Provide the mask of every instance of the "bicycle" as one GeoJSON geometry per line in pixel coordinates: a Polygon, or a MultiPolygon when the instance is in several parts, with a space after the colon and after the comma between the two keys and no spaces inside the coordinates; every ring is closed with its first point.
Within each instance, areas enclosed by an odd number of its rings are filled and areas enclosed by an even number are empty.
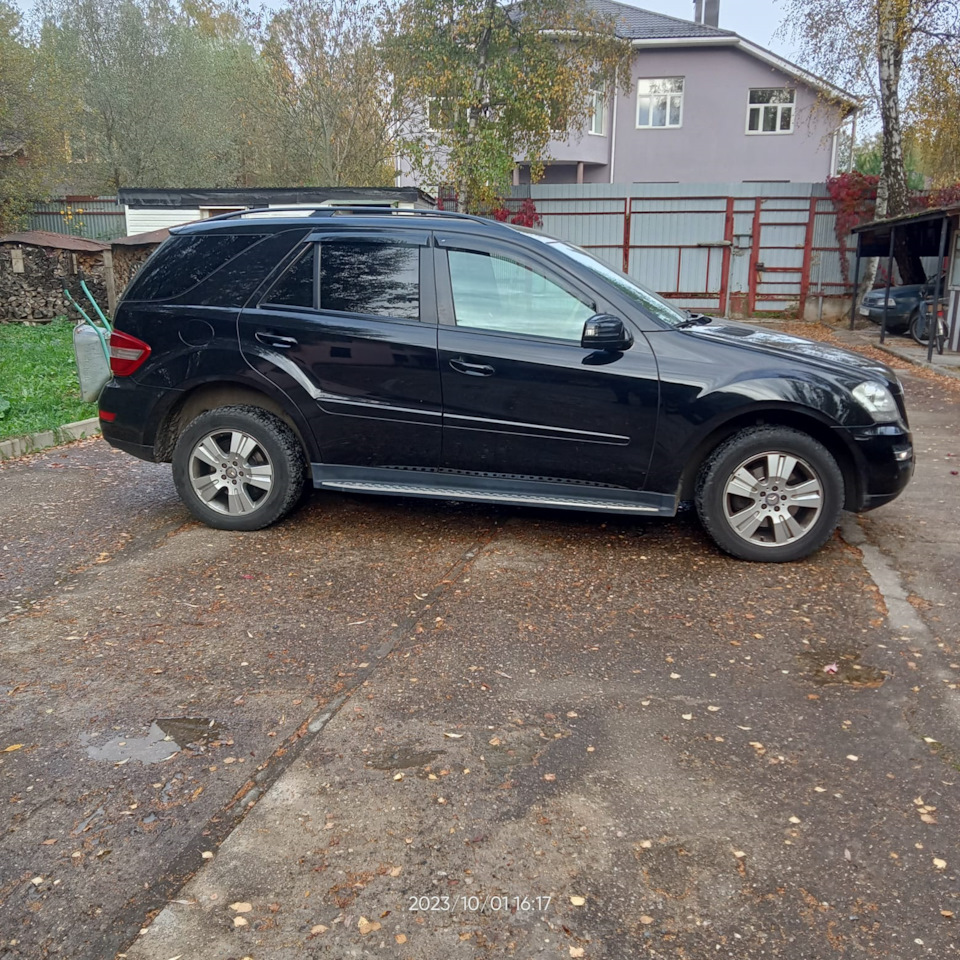
{"type": "MultiPolygon", "coordinates": [[[[933,305],[932,297],[921,302],[919,311],[910,324],[910,334],[920,345],[927,346],[929,341],[929,314],[933,305]]],[[[948,335],[946,319],[946,301],[941,298],[936,313],[935,338],[934,342],[938,354],[942,355],[948,335]]]]}

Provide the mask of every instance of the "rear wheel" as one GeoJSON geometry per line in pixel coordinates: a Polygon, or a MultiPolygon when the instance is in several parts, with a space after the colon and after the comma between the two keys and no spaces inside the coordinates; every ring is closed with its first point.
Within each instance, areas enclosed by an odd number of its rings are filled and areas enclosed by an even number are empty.
{"type": "Polygon", "coordinates": [[[207,411],[191,422],[178,439],[173,455],[173,475],[178,494],[193,515],[210,526],[221,529],[247,531],[265,528],[286,515],[296,503],[305,487],[306,463],[301,445],[289,426],[273,414],[255,406],[235,405],[207,411]]]}
{"type": "Polygon", "coordinates": [[[835,529],[844,501],[843,477],[834,459],[824,446],[808,435],[790,428],[770,426],[747,429],[723,442],[703,464],[697,483],[696,506],[703,526],[721,549],[740,559],[764,562],[787,562],[801,559],[820,549],[835,529]]]}

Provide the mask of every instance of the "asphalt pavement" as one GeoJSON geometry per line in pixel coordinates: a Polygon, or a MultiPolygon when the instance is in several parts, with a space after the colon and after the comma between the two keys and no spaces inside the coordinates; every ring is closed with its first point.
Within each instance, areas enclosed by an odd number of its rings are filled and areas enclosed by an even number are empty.
{"type": "Polygon", "coordinates": [[[958,391],[925,371],[902,364],[919,458],[916,479],[900,500],[862,518],[846,517],[839,534],[808,562],[771,566],[744,564],[718,554],[692,518],[658,521],[318,493],[283,525],[254,534],[219,533],[193,523],[176,499],[167,467],[136,462],[94,439],[0,465],[0,824],[0,957],[162,960],[508,957],[942,958],[960,953],[960,692],[958,391]]]}

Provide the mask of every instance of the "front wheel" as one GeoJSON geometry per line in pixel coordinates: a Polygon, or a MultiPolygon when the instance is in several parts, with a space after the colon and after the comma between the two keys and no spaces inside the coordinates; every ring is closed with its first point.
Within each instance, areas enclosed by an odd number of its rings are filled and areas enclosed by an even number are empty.
{"type": "Polygon", "coordinates": [[[235,405],[207,411],[192,421],[179,437],[173,453],[173,478],[179,495],[192,514],[207,525],[220,529],[239,531],[259,530],[279,520],[293,508],[305,488],[306,464],[301,444],[289,426],[273,414],[255,406],[235,405]]]}
{"type": "Polygon", "coordinates": [[[739,559],[762,562],[788,562],[805,558],[819,549],[834,532],[844,501],[844,485],[839,466],[826,448],[807,434],[787,427],[765,426],[743,430],[720,445],[701,467],[696,490],[696,506],[702,525],[721,549],[739,559]]]}

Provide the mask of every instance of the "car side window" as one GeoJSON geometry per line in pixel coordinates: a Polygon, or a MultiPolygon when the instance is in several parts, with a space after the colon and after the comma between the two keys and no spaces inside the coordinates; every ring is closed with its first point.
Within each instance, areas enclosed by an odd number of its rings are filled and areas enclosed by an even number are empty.
{"type": "Polygon", "coordinates": [[[316,274],[315,267],[316,245],[311,243],[273,285],[263,300],[263,304],[289,307],[316,308],[315,292],[315,282],[316,274]]]}
{"type": "Polygon", "coordinates": [[[325,241],[320,244],[320,310],[393,318],[420,320],[420,246],[412,243],[345,239],[325,241]]]}
{"type": "Polygon", "coordinates": [[[596,313],[595,309],[532,268],[504,257],[477,251],[449,250],[448,259],[456,326],[524,336],[534,336],[580,342],[585,321],[596,313]]]}

